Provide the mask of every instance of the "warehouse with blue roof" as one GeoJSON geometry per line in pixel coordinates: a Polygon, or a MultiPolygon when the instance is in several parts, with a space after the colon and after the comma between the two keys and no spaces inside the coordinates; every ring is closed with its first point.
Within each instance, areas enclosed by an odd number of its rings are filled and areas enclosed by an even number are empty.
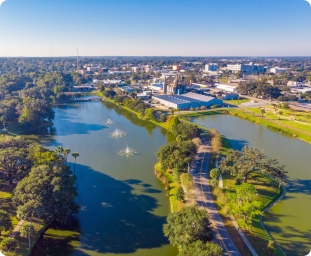
{"type": "Polygon", "coordinates": [[[172,108],[186,109],[200,107],[204,106],[206,107],[210,107],[214,105],[223,105],[223,101],[214,97],[204,95],[190,92],[191,93],[187,93],[179,95],[161,95],[153,96],[153,99],[159,101],[160,103],[172,108]]]}

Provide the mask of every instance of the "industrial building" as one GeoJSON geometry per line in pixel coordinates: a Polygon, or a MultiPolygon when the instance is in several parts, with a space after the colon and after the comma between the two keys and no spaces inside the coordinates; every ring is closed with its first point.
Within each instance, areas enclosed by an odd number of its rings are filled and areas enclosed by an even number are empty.
{"type": "Polygon", "coordinates": [[[229,92],[237,92],[237,86],[233,86],[225,84],[215,84],[217,87],[217,89],[222,90],[228,91],[229,92]]]}
{"type": "Polygon", "coordinates": [[[223,101],[214,97],[207,96],[199,94],[193,93],[185,93],[187,94],[177,95],[163,95],[153,96],[153,99],[159,101],[160,103],[165,105],[171,108],[178,109],[176,108],[182,109],[186,109],[200,107],[204,106],[209,107],[213,106],[214,105],[222,105],[223,101]]]}

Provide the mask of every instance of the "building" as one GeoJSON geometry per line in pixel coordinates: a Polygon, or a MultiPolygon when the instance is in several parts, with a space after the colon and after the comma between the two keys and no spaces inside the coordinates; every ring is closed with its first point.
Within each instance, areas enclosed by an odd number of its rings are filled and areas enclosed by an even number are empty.
{"type": "Polygon", "coordinates": [[[163,83],[153,83],[149,86],[147,86],[153,90],[160,91],[158,90],[163,90],[163,83]]]}
{"type": "Polygon", "coordinates": [[[151,98],[151,96],[152,92],[148,91],[144,91],[143,93],[137,94],[137,98],[142,98],[143,100],[147,100],[151,98]]]}
{"type": "Polygon", "coordinates": [[[277,74],[275,73],[286,72],[288,70],[290,70],[290,68],[284,68],[274,67],[276,68],[271,68],[270,71],[270,73],[274,73],[277,74]]]}
{"type": "Polygon", "coordinates": [[[177,74],[174,80],[174,81],[171,82],[166,80],[165,78],[163,86],[163,92],[167,94],[181,94],[185,92],[186,92],[187,88],[190,88],[191,86],[191,82],[187,82],[181,81],[179,75],[177,74]]]}
{"type": "Polygon", "coordinates": [[[204,106],[206,107],[210,107],[214,105],[222,105],[223,101],[214,97],[207,96],[199,94],[193,93],[185,93],[187,94],[177,95],[161,95],[153,96],[153,99],[171,108],[178,109],[176,108],[182,109],[186,109],[200,107],[204,106]]]}
{"type": "Polygon", "coordinates": [[[139,91],[139,87],[137,86],[123,86],[125,87],[121,87],[120,89],[125,92],[127,91],[128,92],[130,93],[135,91],[134,90],[135,87],[137,91],[139,91]]]}
{"type": "Polygon", "coordinates": [[[218,70],[218,64],[214,63],[209,63],[211,64],[206,64],[205,67],[205,72],[217,72],[218,70]]]}
{"type": "Polygon", "coordinates": [[[235,100],[239,99],[239,95],[237,94],[224,94],[226,95],[222,95],[222,99],[225,100],[235,100]]]}
{"type": "Polygon", "coordinates": [[[231,92],[237,92],[237,86],[233,86],[225,84],[215,84],[217,87],[217,89],[226,91],[231,92]]]}
{"type": "Polygon", "coordinates": [[[137,72],[141,70],[143,68],[139,67],[135,66],[137,67],[132,67],[132,70],[135,72],[137,72]]]}
{"type": "Polygon", "coordinates": [[[87,71],[90,72],[95,72],[93,73],[100,71],[98,70],[102,70],[102,68],[100,67],[87,67],[87,71]]]}
{"type": "Polygon", "coordinates": [[[182,65],[173,65],[172,68],[174,71],[179,71],[184,69],[184,66],[182,65]]]}
{"type": "Polygon", "coordinates": [[[264,65],[256,64],[254,65],[251,61],[250,64],[241,64],[227,65],[227,70],[230,70],[234,72],[241,72],[251,74],[249,73],[254,73],[256,72],[261,73],[265,72],[265,70],[264,65]]]}

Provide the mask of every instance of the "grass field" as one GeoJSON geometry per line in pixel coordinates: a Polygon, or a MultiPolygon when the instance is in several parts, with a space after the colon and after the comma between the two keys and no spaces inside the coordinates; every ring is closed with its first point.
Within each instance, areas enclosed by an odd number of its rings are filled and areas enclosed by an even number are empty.
{"type": "MultiPolygon", "coordinates": [[[[257,200],[262,203],[261,209],[263,210],[274,201],[278,199],[283,192],[282,188],[280,189],[277,182],[270,178],[261,174],[253,173],[249,178],[248,183],[253,184],[258,191],[258,195],[257,200]]],[[[259,255],[267,255],[267,251],[266,249],[268,244],[271,239],[268,234],[264,229],[261,224],[259,216],[256,216],[253,220],[251,232],[244,232],[247,238],[254,248],[259,255]]],[[[227,230],[230,236],[233,240],[238,249],[242,255],[251,256],[251,253],[241,238],[230,219],[229,219],[222,215],[221,211],[221,207],[217,203],[217,197],[213,192],[213,198],[220,215],[222,217],[227,230]]],[[[231,193],[235,193],[235,177],[228,173],[222,173],[224,187],[226,191],[231,193]]],[[[222,144],[220,157],[226,157],[228,150],[232,148],[230,141],[224,137],[222,137],[222,144]]],[[[215,157],[212,156],[209,166],[209,169],[215,168],[215,157]]],[[[283,254],[277,247],[274,252],[273,256],[283,256],[283,254]]],[[[212,191],[213,189],[212,185],[211,187],[212,191]]]]}
{"type": "Polygon", "coordinates": [[[224,100],[224,103],[234,105],[241,105],[239,104],[250,102],[250,100],[248,99],[240,99],[238,100],[224,100]]]}

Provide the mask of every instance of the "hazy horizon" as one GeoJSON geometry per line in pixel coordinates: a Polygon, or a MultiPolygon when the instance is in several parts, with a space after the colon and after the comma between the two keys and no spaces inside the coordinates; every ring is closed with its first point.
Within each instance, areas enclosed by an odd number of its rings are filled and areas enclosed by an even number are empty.
{"type": "Polygon", "coordinates": [[[53,48],[53,55],[61,57],[76,56],[76,48],[79,47],[79,56],[180,56],[199,57],[204,56],[217,57],[221,56],[276,57],[296,57],[311,56],[311,36],[310,32],[311,16],[311,6],[306,0],[250,0],[198,0],[194,2],[183,0],[159,0],[155,2],[148,2],[141,0],[126,1],[122,0],[91,0],[87,1],[77,0],[56,0],[50,1],[28,0],[5,0],[0,7],[0,56],[7,57],[52,57],[51,44],[53,48]]]}

